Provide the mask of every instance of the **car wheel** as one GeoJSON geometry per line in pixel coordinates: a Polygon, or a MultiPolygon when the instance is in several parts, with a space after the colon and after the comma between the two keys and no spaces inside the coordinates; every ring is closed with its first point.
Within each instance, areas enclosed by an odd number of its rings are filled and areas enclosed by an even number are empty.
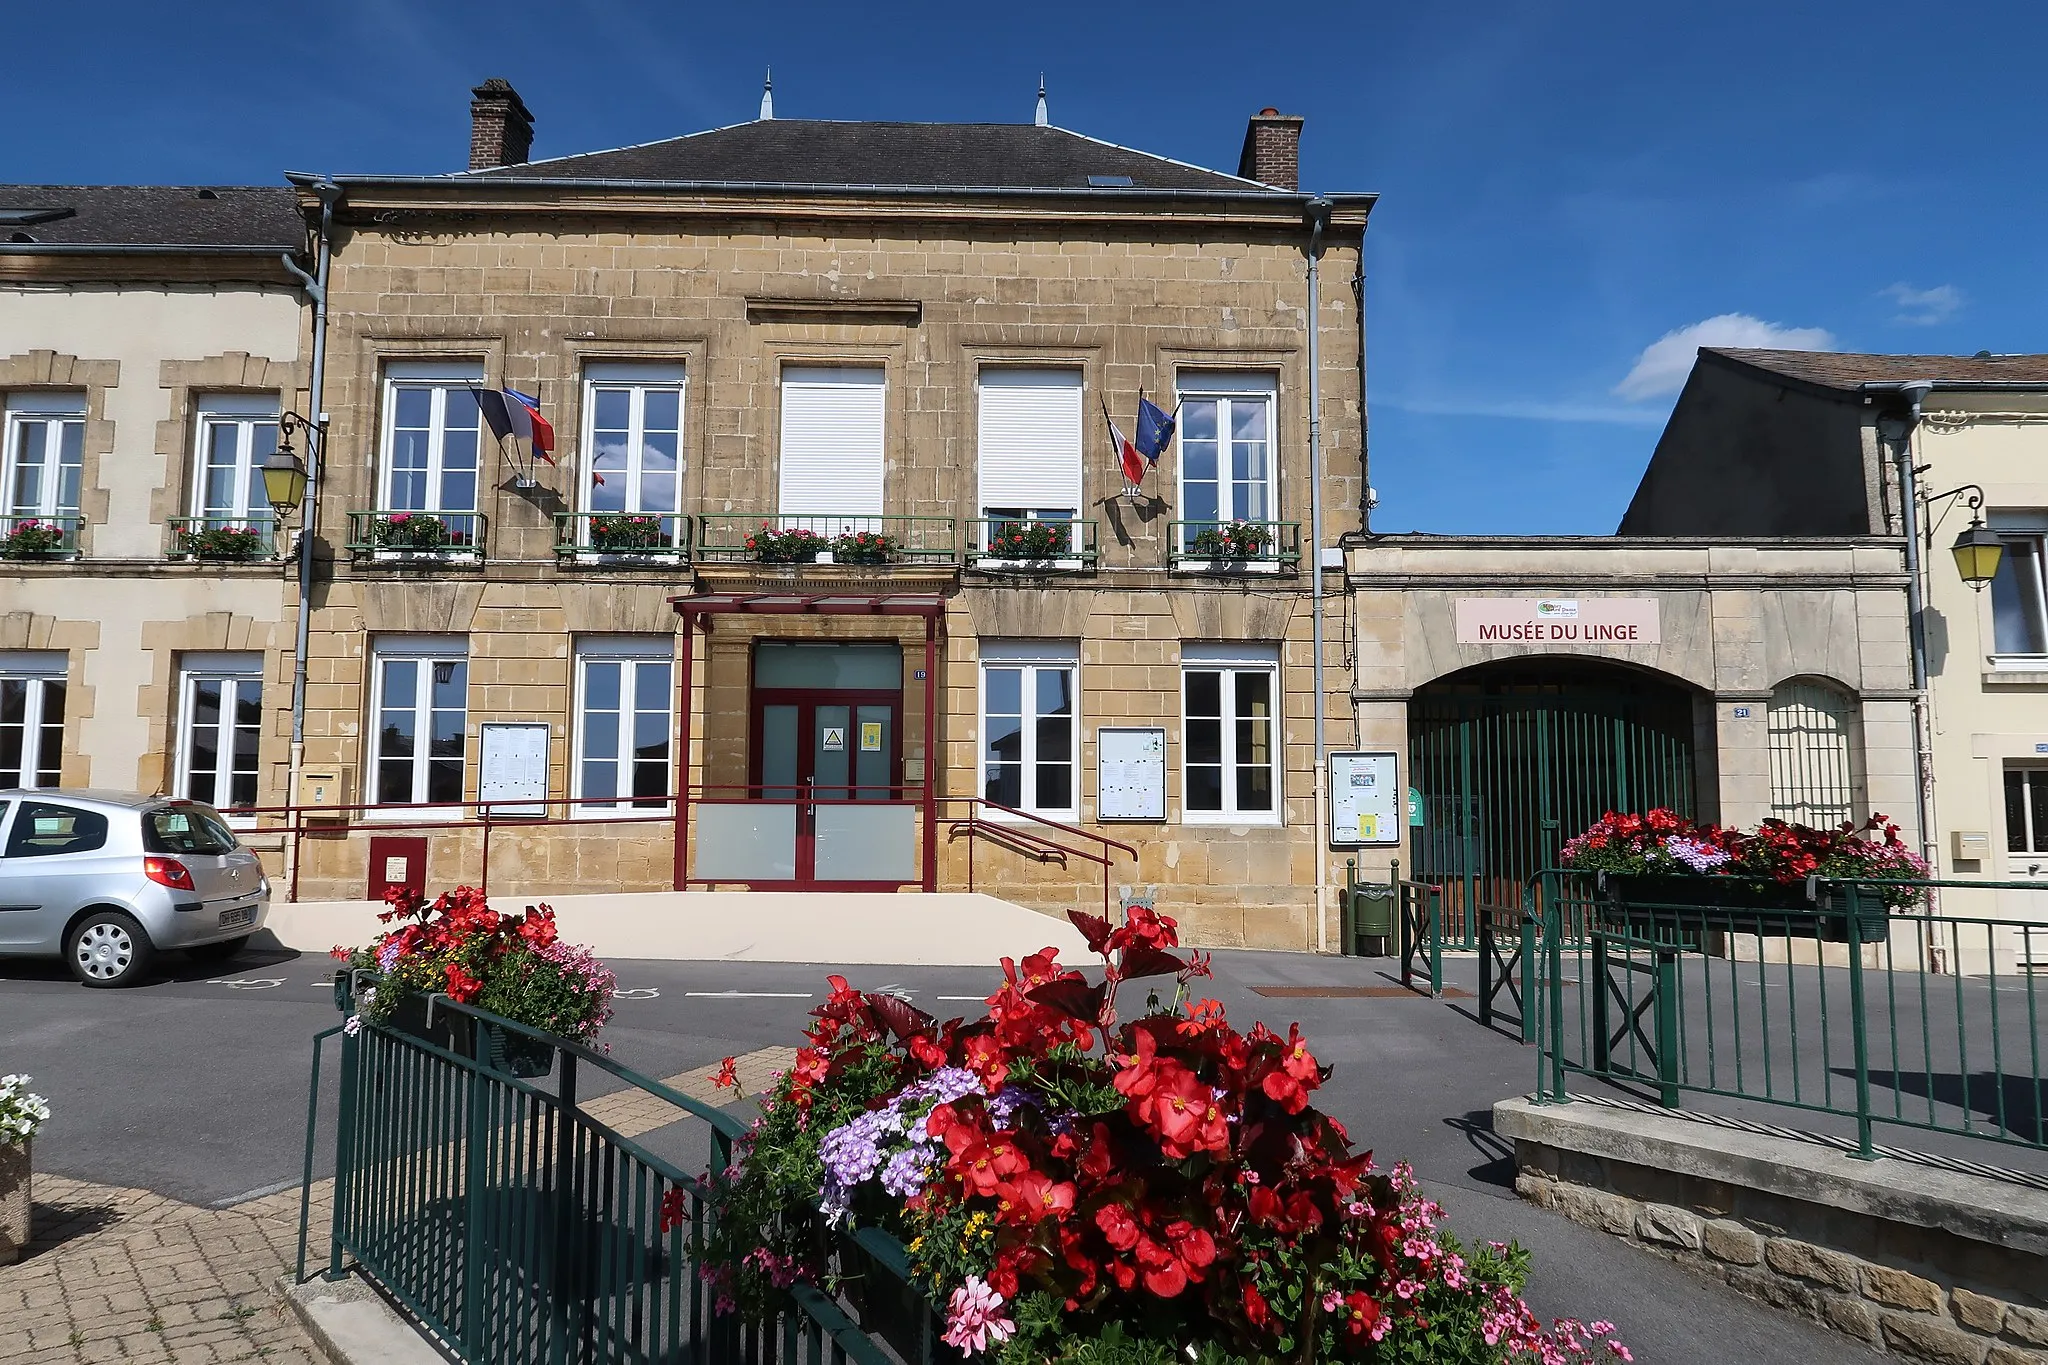
{"type": "Polygon", "coordinates": [[[72,929],[66,944],[66,962],[75,978],[89,988],[112,988],[132,985],[142,979],[155,959],[155,950],[141,924],[125,913],[111,909],[88,912],[72,929]]]}
{"type": "Polygon", "coordinates": [[[207,963],[223,962],[235,956],[247,946],[250,936],[242,935],[231,939],[190,947],[185,950],[188,956],[196,961],[207,963]]]}

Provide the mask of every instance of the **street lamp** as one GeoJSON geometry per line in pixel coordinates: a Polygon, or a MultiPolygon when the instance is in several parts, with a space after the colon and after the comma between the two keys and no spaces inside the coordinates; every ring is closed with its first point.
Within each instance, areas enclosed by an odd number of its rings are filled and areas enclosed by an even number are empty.
{"type": "MultiPolygon", "coordinates": [[[[1929,506],[1938,501],[1962,497],[1974,516],[1970,527],[1960,533],[1951,548],[1960,576],[1974,591],[1980,591],[1995,578],[2002,558],[2004,546],[2000,537],[1985,524],[1981,511],[1985,495],[1980,486],[1972,484],[1928,496],[1925,500],[1929,506]]],[[[1928,530],[1929,550],[1931,551],[1934,526],[1930,524],[1928,530]]]]}
{"type": "Polygon", "coordinates": [[[280,518],[289,517],[303,502],[308,480],[308,468],[292,448],[291,437],[294,431],[308,434],[309,448],[316,443],[321,433],[315,425],[297,414],[288,412],[279,418],[280,446],[267,457],[261,471],[267,500],[280,518]]]}
{"type": "Polygon", "coordinates": [[[1951,549],[1963,581],[1979,592],[1996,577],[2004,547],[2001,537],[1985,526],[1980,516],[1971,527],[1959,534],[1951,549]]]}

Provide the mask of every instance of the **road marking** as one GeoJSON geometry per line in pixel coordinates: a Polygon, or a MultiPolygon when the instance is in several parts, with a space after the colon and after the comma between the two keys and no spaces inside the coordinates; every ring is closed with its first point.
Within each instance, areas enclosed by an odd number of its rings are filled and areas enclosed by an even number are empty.
{"type": "Polygon", "coordinates": [[[916,994],[915,990],[894,983],[876,988],[872,993],[896,998],[907,1002],[916,994]]]}
{"type": "Polygon", "coordinates": [[[986,1002],[986,997],[978,995],[939,995],[934,997],[936,1001],[947,1002],[969,1002],[982,1003],[986,1002]]]}
{"type": "Polygon", "coordinates": [[[660,994],[659,988],[626,988],[615,990],[613,999],[618,1000],[645,1000],[658,999],[660,994]]]}
{"type": "Polygon", "coordinates": [[[721,999],[734,998],[805,999],[811,998],[811,993],[757,992],[745,992],[729,990],[720,992],[684,992],[686,998],[708,998],[721,999]]]}
{"type": "Polygon", "coordinates": [[[212,979],[208,983],[236,989],[255,990],[276,988],[286,984],[286,978],[265,978],[243,979],[212,979]]]}

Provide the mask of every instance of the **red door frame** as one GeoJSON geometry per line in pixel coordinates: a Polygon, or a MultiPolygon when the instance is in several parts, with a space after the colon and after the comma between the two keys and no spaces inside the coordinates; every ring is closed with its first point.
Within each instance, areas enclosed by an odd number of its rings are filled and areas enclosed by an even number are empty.
{"type": "MultiPolygon", "coordinates": [[[[822,706],[842,706],[848,711],[846,742],[849,779],[857,772],[856,734],[860,707],[887,707],[893,744],[886,777],[889,801],[899,801],[902,788],[902,689],[764,688],[751,692],[749,722],[749,800],[766,800],[762,765],[766,707],[780,705],[798,708],[797,789],[806,791],[815,759],[816,710],[822,706]]],[[[816,807],[821,798],[806,794],[796,796],[797,822],[796,878],[790,883],[749,883],[762,889],[828,890],[896,890],[902,883],[894,881],[851,881],[819,880],[815,868],[816,807]]],[[[849,799],[844,791],[821,799],[827,803],[849,799]]],[[[849,781],[848,787],[872,785],[849,781]]]]}

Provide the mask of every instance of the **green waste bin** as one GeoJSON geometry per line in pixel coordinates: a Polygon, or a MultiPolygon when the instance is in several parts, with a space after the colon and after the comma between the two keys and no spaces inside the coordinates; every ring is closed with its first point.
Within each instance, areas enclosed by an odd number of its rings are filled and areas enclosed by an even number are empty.
{"type": "Polygon", "coordinates": [[[1379,955],[1385,955],[1385,943],[1394,933],[1394,886],[1385,884],[1360,883],[1351,888],[1351,940],[1349,946],[1352,955],[1368,955],[1365,939],[1381,939],[1379,955]]]}

